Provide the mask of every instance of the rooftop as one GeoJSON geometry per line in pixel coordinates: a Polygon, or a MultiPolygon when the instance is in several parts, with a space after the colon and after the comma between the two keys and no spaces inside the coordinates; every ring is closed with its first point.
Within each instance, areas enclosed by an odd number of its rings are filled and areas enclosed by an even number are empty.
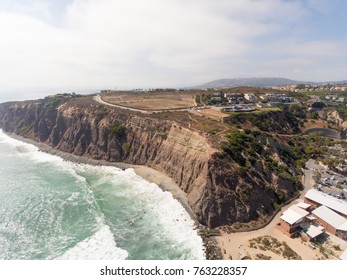
{"type": "Polygon", "coordinates": [[[301,202],[297,204],[298,207],[304,209],[304,210],[308,209],[311,205],[307,203],[301,202]]]}
{"type": "Polygon", "coordinates": [[[302,217],[306,217],[309,213],[309,212],[305,210],[300,207],[299,206],[297,203],[296,205],[292,205],[289,209],[293,210],[295,212],[301,216],[302,217]]]}
{"type": "Polygon", "coordinates": [[[324,228],[321,226],[316,226],[308,223],[304,223],[300,226],[306,231],[304,231],[310,238],[314,238],[318,236],[324,232],[324,228]]]}
{"type": "Polygon", "coordinates": [[[306,193],[305,197],[309,199],[327,207],[337,212],[347,215],[347,204],[346,202],[333,197],[327,194],[325,194],[316,190],[312,189],[306,193]]]}
{"type": "Polygon", "coordinates": [[[281,217],[281,219],[285,221],[289,224],[292,225],[302,220],[302,218],[308,215],[309,213],[295,205],[294,205],[285,211],[281,217]]]}
{"type": "Polygon", "coordinates": [[[347,220],[337,228],[338,230],[347,231],[347,220]]]}
{"type": "Polygon", "coordinates": [[[288,223],[288,224],[292,225],[301,220],[302,218],[303,217],[294,211],[290,209],[289,209],[285,211],[281,217],[281,219],[288,223]]]}
{"type": "Polygon", "coordinates": [[[324,206],[321,206],[311,212],[318,217],[331,225],[335,228],[339,228],[340,226],[346,222],[346,219],[341,216],[335,212],[328,208],[324,206]]]}

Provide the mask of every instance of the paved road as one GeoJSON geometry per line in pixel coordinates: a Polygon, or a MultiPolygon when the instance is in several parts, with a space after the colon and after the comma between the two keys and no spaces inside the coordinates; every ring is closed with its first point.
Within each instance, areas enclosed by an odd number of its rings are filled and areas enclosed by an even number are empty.
{"type": "Polygon", "coordinates": [[[103,105],[120,108],[120,109],[131,110],[129,111],[139,112],[145,114],[149,114],[165,112],[170,111],[186,111],[197,110],[205,108],[209,108],[209,106],[192,107],[188,108],[174,109],[154,110],[143,110],[130,107],[122,106],[114,104],[109,103],[102,100],[100,95],[98,95],[94,97],[94,101],[95,101],[103,105]]]}
{"type": "Polygon", "coordinates": [[[315,174],[315,170],[321,170],[325,168],[323,166],[319,164],[317,165],[313,159],[311,159],[306,162],[306,167],[304,170],[304,179],[303,181],[304,189],[301,193],[300,198],[303,199],[308,190],[313,188],[315,183],[315,181],[313,177],[315,174]]]}
{"type": "Polygon", "coordinates": [[[143,110],[132,108],[121,106],[114,104],[109,103],[102,100],[100,95],[98,95],[94,97],[94,101],[95,101],[103,105],[114,107],[118,108],[123,109],[129,110],[142,113],[145,114],[149,114],[157,112],[160,112],[158,111],[149,111],[143,110]]]}

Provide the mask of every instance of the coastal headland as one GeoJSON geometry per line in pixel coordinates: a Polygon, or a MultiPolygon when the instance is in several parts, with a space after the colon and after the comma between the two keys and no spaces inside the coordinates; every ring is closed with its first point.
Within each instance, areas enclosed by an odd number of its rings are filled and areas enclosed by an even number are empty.
{"type": "MultiPolygon", "coordinates": [[[[149,114],[100,104],[91,96],[57,95],[38,100],[0,104],[0,126],[5,132],[22,137],[36,145],[43,151],[60,156],[67,160],[96,165],[112,165],[118,168],[134,168],[135,172],[147,180],[156,184],[179,200],[191,216],[202,227],[202,236],[212,238],[205,243],[216,244],[214,236],[222,232],[228,232],[242,228],[256,228],[271,218],[278,208],[292,198],[296,197],[303,188],[301,181],[302,165],[311,154],[304,153],[305,145],[315,145],[309,142],[310,136],[298,136],[301,130],[300,124],[307,115],[296,105],[289,106],[274,110],[266,110],[260,109],[250,113],[229,113],[221,120],[199,113],[207,96],[194,95],[196,105],[187,110],[165,110],[149,114]]],[[[220,254],[215,249],[210,258],[219,258],[220,254]]]]}

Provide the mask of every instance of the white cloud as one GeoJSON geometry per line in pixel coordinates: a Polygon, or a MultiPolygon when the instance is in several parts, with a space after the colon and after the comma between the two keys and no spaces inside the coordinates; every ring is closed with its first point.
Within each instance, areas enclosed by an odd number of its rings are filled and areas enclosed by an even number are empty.
{"type": "Polygon", "coordinates": [[[22,0],[12,1],[0,0],[0,9],[10,12],[23,15],[37,17],[41,19],[50,19],[52,16],[50,9],[50,1],[48,0],[25,0],[27,1],[22,0]]]}
{"type": "MultiPolygon", "coordinates": [[[[303,19],[312,12],[303,1],[267,0],[244,0],[240,1],[220,0],[126,0],[75,0],[68,6],[60,24],[52,24],[36,15],[42,12],[48,18],[52,12],[47,1],[36,1],[37,5],[32,8],[22,6],[15,11],[0,12],[0,35],[2,39],[0,46],[0,84],[4,89],[45,88],[58,88],[74,90],[86,88],[156,86],[188,85],[206,81],[208,78],[230,77],[239,73],[267,73],[249,61],[258,54],[264,57],[269,56],[269,64],[277,60],[271,57],[272,53],[280,57],[281,47],[291,61],[303,61],[306,56],[312,58],[340,51],[339,45],[322,41],[310,42],[303,44],[291,43],[283,48],[284,39],[271,42],[261,43],[257,39],[274,36],[288,29],[290,25],[303,19]],[[272,44],[276,49],[267,53],[265,47],[272,44]]],[[[278,57],[278,65],[286,59],[278,57]]]]}

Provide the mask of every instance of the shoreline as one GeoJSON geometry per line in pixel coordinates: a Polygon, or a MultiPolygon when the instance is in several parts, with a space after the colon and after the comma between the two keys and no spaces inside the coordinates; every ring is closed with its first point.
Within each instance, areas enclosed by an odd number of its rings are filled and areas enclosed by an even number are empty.
{"type": "Polygon", "coordinates": [[[185,209],[192,219],[196,224],[200,225],[194,216],[193,212],[188,203],[187,195],[179,187],[170,177],[154,169],[144,165],[137,165],[119,162],[111,162],[104,160],[98,160],[83,156],[76,155],[66,152],[61,151],[52,147],[45,143],[26,138],[12,133],[11,134],[4,132],[5,133],[12,138],[35,146],[41,151],[46,153],[60,157],[64,160],[72,162],[79,164],[85,164],[97,166],[109,166],[124,170],[127,169],[133,169],[137,175],[141,177],[148,182],[153,183],[159,186],[163,191],[167,191],[171,193],[174,199],[178,200],[185,209]]]}
{"type": "Polygon", "coordinates": [[[45,143],[37,141],[12,133],[3,132],[12,138],[35,146],[41,151],[53,155],[58,156],[64,160],[80,164],[87,164],[97,166],[111,166],[123,170],[131,168],[139,176],[148,182],[156,184],[162,191],[170,192],[174,199],[178,200],[194,222],[194,228],[203,241],[203,248],[206,260],[221,259],[222,257],[221,250],[224,249],[219,247],[217,240],[213,237],[206,237],[200,234],[200,230],[206,227],[199,223],[189,205],[187,195],[170,177],[150,167],[143,165],[137,165],[119,162],[111,162],[104,160],[97,160],[84,156],[80,156],[58,150],[45,143]]]}
{"type": "MultiPolygon", "coordinates": [[[[64,160],[80,164],[87,164],[95,166],[111,166],[123,170],[132,168],[138,176],[151,183],[155,183],[161,190],[170,192],[173,198],[179,201],[194,222],[194,229],[202,240],[204,254],[206,260],[223,260],[232,259],[234,260],[241,259],[249,253],[253,254],[260,253],[248,245],[250,239],[258,238],[261,236],[270,236],[276,238],[281,242],[285,242],[292,248],[300,254],[301,258],[310,260],[317,259],[318,255],[308,247],[301,243],[300,244],[277,231],[275,225],[281,212],[297,202],[305,192],[307,186],[304,184],[305,187],[298,197],[293,198],[293,200],[283,206],[265,226],[245,232],[232,232],[228,233],[221,229],[220,236],[210,236],[203,233],[206,227],[200,224],[194,216],[194,214],[188,203],[187,194],[179,188],[172,178],[154,169],[144,165],[137,165],[120,162],[109,162],[105,160],[97,160],[84,156],[80,156],[65,152],[59,150],[50,146],[46,143],[40,142],[11,133],[3,132],[12,138],[35,146],[41,151],[49,154],[58,156],[64,160]]],[[[283,257],[267,252],[265,253],[273,259],[283,259],[283,257]]]]}

